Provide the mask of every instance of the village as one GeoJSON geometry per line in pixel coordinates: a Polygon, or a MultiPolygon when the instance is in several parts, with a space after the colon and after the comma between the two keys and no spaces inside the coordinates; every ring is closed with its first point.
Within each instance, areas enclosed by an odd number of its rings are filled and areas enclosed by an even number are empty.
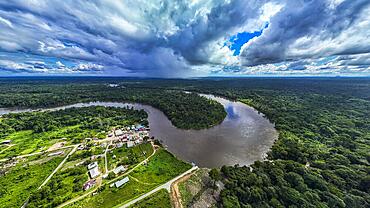
{"type": "MultiPolygon", "coordinates": [[[[103,155],[94,155],[90,157],[91,161],[96,160],[101,157],[104,157],[105,161],[105,170],[99,170],[99,165],[97,160],[87,165],[87,169],[89,177],[89,179],[82,187],[85,191],[93,187],[98,183],[101,184],[102,179],[107,179],[110,173],[114,173],[113,177],[118,176],[123,173],[127,170],[127,165],[120,165],[111,170],[108,170],[108,164],[107,154],[111,152],[115,149],[122,148],[131,148],[135,146],[149,141],[149,131],[150,129],[141,125],[134,125],[125,127],[121,128],[114,128],[108,133],[106,138],[100,140],[96,138],[86,138],[86,143],[78,146],[77,150],[85,150],[89,148],[86,144],[88,142],[93,141],[95,146],[99,145],[101,147],[106,149],[103,155]]],[[[110,184],[110,187],[114,187],[119,188],[130,180],[126,177],[122,179],[110,184]]],[[[113,159],[117,156],[113,155],[113,159]]]]}
{"type": "MultiPolygon", "coordinates": [[[[104,154],[93,155],[87,160],[83,160],[74,166],[86,165],[86,169],[89,179],[81,188],[85,191],[93,187],[97,184],[101,184],[103,179],[108,178],[109,173],[113,173],[112,177],[116,177],[123,173],[127,170],[127,165],[120,165],[108,171],[108,164],[107,154],[113,152],[113,150],[121,148],[132,148],[145,142],[152,142],[149,136],[150,129],[141,125],[132,125],[119,128],[114,128],[107,134],[105,139],[91,138],[85,138],[84,142],[76,145],[75,153],[82,151],[90,151],[91,147],[91,143],[93,147],[105,148],[104,154]],[[104,158],[106,164],[101,164],[101,167],[105,166],[105,168],[99,168],[98,158],[104,158]],[[86,161],[93,161],[93,162],[86,164],[86,161]]],[[[66,146],[66,141],[56,143],[45,151],[34,153],[34,155],[41,155],[45,153],[48,158],[65,155],[70,146],[66,146]]],[[[126,177],[109,185],[109,186],[118,188],[128,182],[130,178],[126,177]]],[[[11,162],[3,164],[2,168],[8,168],[16,165],[20,161],[16,160],[11,160],[11,162]]],[[[12,140],[6,140],[1,142],[2,145],[12,146],[12,140]]],[[[15,159],[23,159],[23,157],[18,157],[15,159]]],[[[67,138],[63,138],[60,140],[64,140],[67,138]]],[[[116,158],[115,154],[112,158],[116,158]]]]}
{"type": "MultiPolygon", "coordinates": [[[[194,170],[198,167],[179,160],[175,156],[168,152],[160,142],[150,135],[150,128],[145,124],[136,123],[136,125],[118,125],[108,130],[96,131],[92,134],[78,138],[68,136],[61,134],[59,138],[55,138],[48,144],[37,147],[34,151],[0,159],[0,173],[7,176],[16,173],[9,172],[13,168],[23,168],[27,172],[31,166],[34,173],[48,173],[40,177],[40,183],[35,186],[36,192],[24,202],[23,207],[36,206],[40,203],[47,203],[51,206],[66,207],[83,204],[87,207],[95,207],[95,201],[104,201],[104,206],[109,207],[109,203],[126,204],[132,204],[152,195],[161,189],[168,193],[173,182],[194,170]],[[56,198],[61,192],[66,197],[60,201],[56,198]],[[114,195],[114,201],[107,200],[114,195]],[[48,171],[43,167],[49,167],[48,171]]],[[[16,140],[9,139],[1,141],[3,151],[18,145],[16,140]]]]}

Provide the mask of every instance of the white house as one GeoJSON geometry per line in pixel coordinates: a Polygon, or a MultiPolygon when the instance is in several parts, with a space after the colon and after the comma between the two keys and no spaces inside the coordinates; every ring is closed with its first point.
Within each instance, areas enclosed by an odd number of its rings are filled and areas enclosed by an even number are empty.
{"type": "Polygon", "coordinates": [[[115,185],[117,188],[123,185],[129,181],[129,178],[127,177],[123,178],[122,180],[115,182],[115,185]]]}
{"type": "Polygon", "coordinates": [[[89,170],[94,168],[98,166],[98,163],[96,162],[92,162],[94,163],[91,163],[87,166],[89,170]]]}
{"type": "Polygon", "coordinates": [[[135,145],[134,141],[128,141],[127,144],[128,149],[129,148],[135,146],[135,145]]]}
{"type": "Polygon", "coordinates": [[[120,129],[119,129],[115,131],[115,135],[118,136],[119,136],[123,135],[123,131],[120,129]]]}
{"type": "Polygon", "coordinates": [[[95,167],[94,168],[89,170],[89,174],[92,179],[97,177],[100,173],[98,167],[97,166],[95,167]]]}
{"type": "Polygon", "coordinates": [[[121,172],[124,172],[126,170],[122,165],[117,167],[113,170],[114,174],[117,174],[121,172]]]}

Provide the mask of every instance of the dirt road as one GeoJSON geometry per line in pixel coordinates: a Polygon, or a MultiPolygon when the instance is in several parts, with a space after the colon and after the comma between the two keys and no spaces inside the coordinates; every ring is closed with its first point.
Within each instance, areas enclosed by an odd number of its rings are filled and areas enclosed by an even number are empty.
{"type": "Polygon", "coordinates": [[[162,189],[167,189],[165,190],[170,191],[171,186],[173,183],[186,175],[187,175],[194,171],[195,170],[199,169],[198,168],[197,166],[193,166],[192,168],[183,173],[169,181],[159,186],[151,191],[146,193],[135,199],[121,206],[120,207],[120,208],[124,208],[128,207],[145,198],[162,189]]]}
{"type": "Polygon", "coordinates": [[[179,192],[178,184],[187,180],[197,171],[193,171],[189,173],[180,178],[172,183],[171,188],[171,198],[172,204],[174,208],[183,208],[180,191],[179,192]]]}

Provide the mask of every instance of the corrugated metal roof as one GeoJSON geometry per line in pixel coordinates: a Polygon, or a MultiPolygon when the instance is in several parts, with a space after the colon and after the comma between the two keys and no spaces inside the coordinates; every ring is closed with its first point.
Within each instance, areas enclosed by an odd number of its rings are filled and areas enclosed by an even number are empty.
{"type": "Polygon", "coordinates": [[[113,170],[114,173],[117,174],[126,170],[125,169],[122,165],[118,167],[113,170]]]}
{"type": "Polygon", "coordinates": [[[122,180],[115,182],[115,184],[117,188],[121,186],[129,181],[129,178],[127,177],[123,178],[122,180]]]}
{"type": "Polygon", "coordinates": [[[98,167],[96,167],[90,170],[89,171],[90,177],[93,178],[97,177],[100,173],[98,167]]]}

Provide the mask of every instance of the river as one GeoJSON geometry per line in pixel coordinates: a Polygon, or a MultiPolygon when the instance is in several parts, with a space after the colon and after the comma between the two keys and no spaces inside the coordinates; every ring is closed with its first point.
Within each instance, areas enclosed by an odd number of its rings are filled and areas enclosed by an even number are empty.
{"type": "MultiPolygon", "coordinates": [[[[223,98],[210,95],[201,95],[217,101],[222,104],[227,112],[227,116],[222,123],[209,129],[197,130],[185,130],[174,127],[164,113],[157,109],[148,105],[127,103],[107,102],[102,102],[80,103],[60,107],[44,109],[43,111],[48,110],[58,110],[75,107],[95,106],[118,107],[134,107],[134,109],[144,109],[148,114],[149,125],[151,130],[150,135],[161,140],[168,150],[174,154],[179,158],[188,162],[192,162],[201,167],[220,167],[223,165],[248,165],[257,160],[263,160],[269,150],[278,136],[273,124],[260,113],[254,109],[240,102],[234,102],[223,98]]],[[[11,113],[35,111],[30,109],[0,109],[0,115],[11,113]]]]}

